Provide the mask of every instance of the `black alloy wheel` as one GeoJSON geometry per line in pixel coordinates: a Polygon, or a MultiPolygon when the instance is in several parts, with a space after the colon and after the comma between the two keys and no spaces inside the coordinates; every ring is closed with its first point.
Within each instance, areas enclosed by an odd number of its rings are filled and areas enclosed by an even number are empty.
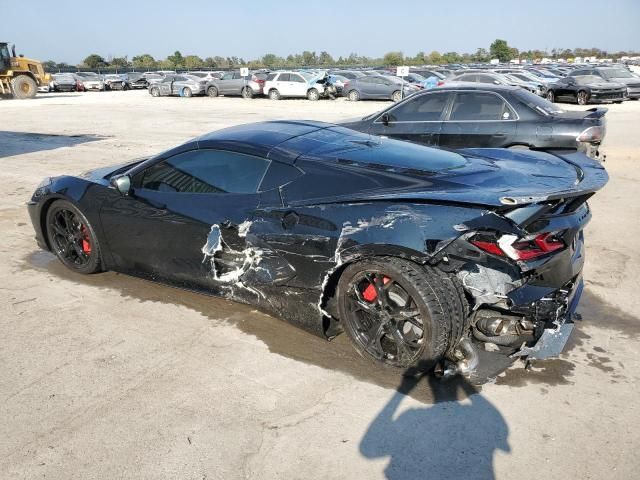
{"type": "Polygon", "coordinates": [[[358,352],[365,357],[389,366],[419,371],[429,370],[444,354],[450,341],[451,331],[450,321],[442,312],[442,288],[437,277],[412,262],[394,258],[364,260],[349,266],[341,276],[338,287],[338,305],[340,317],[345,330],[358,352]]]}
{"type": "Polygon", "coordinates": [[[52,252],[69,268],[80,273],[93,273],[100,270],[100,251],[97,239],[93,230],[85,216],[70,202],[62,200],[54,202],[47,212],[46,221],[46,232],[52,252]]]}

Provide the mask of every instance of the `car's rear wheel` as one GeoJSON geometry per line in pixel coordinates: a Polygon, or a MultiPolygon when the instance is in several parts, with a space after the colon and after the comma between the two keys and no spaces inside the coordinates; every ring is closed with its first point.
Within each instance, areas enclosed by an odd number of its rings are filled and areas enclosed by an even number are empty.
{"type": "Polygon", "coordinates": [[[391,99],[395,102],[397,102],[401,100],[402,98],[402,94],[400,90],[396,91],[394,91],[391,97],[391,99]]]}
{"type": "Polygon", "coordinates": [[[555,101],[555,95],[553,91],[554,90],[548,90],[546,94],[546,98],[549,102],[554,103],[555,101]]]}
{"type": "Polygon", "coordinates": [[[244,87],[242,91],[242,97],[246,99],[252,99],[254,95],[252,88],[247,86],[248,87],[244,87]]]}
{"type": "Polygon", "coordinates": [[[358,91],[356,90],[351,90],[348,94],[348,96],[349,100],[355,102],[360,100],[360,95],[358,91]]]}
{"type": "Polygon", "coordinates": [[[127,83],[123,83],[122,88],[123,91],[128,91],[130,88],[128,84],[127,83]]]}
{"type": "Polygon", "coordinates": [[[271,89],[268,95],[271,100],[280,100],[281,96],[278,90],[276,89],[271,89]]]}
{"type": "Polygon", "coordinates": [[[313,88],[307,92],[307,96],[308,100],[312,101],[316,101],[319,100],[320,96],[320,95],[317,89],[313,88]]]}
{"type": "Polygon", "coordinates": [[[217,88],[213,86],[210,86],[207,90],[207,95],[210,97],[217,97],[219,92],[217,88]]]}
{"type": "Polygon", "coordinates": [[[78,208],[66,200],[58,200],[53,203],[47,211],[46,220],[46,232],[51,250],[65,266],[77,272],[85,274],[101,271],[100,248],[94,230],[86,218],[78,208]]]}
{"type": "Polygon", "coordinates": [[[449,314],[454,309],[447,303],[456,300],[459,307],[462,303],[462,299],[446,299],[452,292],[443,287],[441,276],[429,269],[403,259],[383,257],[359,261],[347,267],[340,278],[337,289],[339,314],[344,329],[358,352],[364,357],[386,365],[406,369],[406,373],[429,370],[443,357],[452,339],[452,323],[449,314]]]}
{"type": "Polygon", "coordinates": [[[156,87],[152,87],[150,90],[150,94],[154,97],[158,97],[160,96],[160,92],[158,88],[156,87]]]}
{"type": "Polygon", "coordinates": [[[184,87],[182,91],[182,96],[185,97],[189,98],[192,97],[192,90],[188,87],[184,87]]]}
{"type": "Polygon", "coordinates": [[[579,91],[577,94],[577,103],[580,105],[587,105],[589,97],[586,91],[579,91]]]}

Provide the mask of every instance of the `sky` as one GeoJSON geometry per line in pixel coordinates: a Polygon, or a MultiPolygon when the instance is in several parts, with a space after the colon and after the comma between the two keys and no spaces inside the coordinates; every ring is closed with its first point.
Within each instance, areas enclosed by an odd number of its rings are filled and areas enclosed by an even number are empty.
{"type": "Polygon", "coordinates": [[[319,52],[325,50],[336,58],[354,53],[380,58],[387,51],[399,51],[412,56],[419,51],[452,51],[473,53],[479,46],[487,49],[493,40],[500,37],[519,50],[563,48],[600,48],[606,51],[640,50],[640,0],[424,0],[420,1],[334,0],[185,0],[179,1],[151,0],[111,0],[96,2],[89,0],[0,0],[1,40],[17,44],[18,53],[32,58],[77,64],[91,53],[107,56],[131,56],[146,53],[162,59],[178,50],[184,55],[215,56],[237,56],[249,61],[270,52],[282,56],[307,50],[319,52]]]}

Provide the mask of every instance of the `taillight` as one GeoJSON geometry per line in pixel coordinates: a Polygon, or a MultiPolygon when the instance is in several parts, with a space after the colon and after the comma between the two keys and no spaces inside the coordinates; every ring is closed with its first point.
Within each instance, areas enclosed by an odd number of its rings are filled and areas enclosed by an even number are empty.
{"type": "Polygon", "coordinates": [[[350,82],[348,81],[343,84],[343,89],[346,89],[349,85],[350,82]]]}
{"type": "Polygon", "coordinates": [[[439,81],[438,81],[436,85],[438,86],[442,86],[446,83],[445,82],[441,80],[439,81]]]}
{"type": "Polygon", "coordinates": [[[600,143],[604,136],[604,129],[600,126],[595,126],[587,128],[575,139],[579,142],[600,143]]]}
{"type": "Polygon", "coordinates": [[[503,235],[497,240],[487,236],[479,235],[474,236],[470,241],[475,246],[488,253],[499,256],[506,256],[514,260],[520,260],[525,261],[534,259],[565,248],[565,244],[563,240],[557,236],[557,232],[547,232],[545,233],[519,238],[513,235],[503,235]]]}

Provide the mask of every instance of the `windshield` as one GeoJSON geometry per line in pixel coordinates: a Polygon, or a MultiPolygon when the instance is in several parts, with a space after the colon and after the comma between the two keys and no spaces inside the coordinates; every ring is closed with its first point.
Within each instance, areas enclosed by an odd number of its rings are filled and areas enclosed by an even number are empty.
{"type": "Polygon", "coordinates": [[[619,68],[611,68],[613,69],[599,70],[606,79],[619,78],[635,78],[631,73],[625,69],[619,68]]]}
{"type": "Polygon", "coordinates": [[[514,93],[519,100],[531,108],[545,115],[552,115],[565,112],[556,105],[541,97],[527,90],[521,89],[517,89],[514,93]]]}
{"type": "Polygon", "coordinates": [[[579,85],[585,85],[597,83],[603,83],[602,79],[598,76],[592,75],[581,75],[583,76],[579,76],[573,77],[576,79],[576,83],[579,85]]]}

